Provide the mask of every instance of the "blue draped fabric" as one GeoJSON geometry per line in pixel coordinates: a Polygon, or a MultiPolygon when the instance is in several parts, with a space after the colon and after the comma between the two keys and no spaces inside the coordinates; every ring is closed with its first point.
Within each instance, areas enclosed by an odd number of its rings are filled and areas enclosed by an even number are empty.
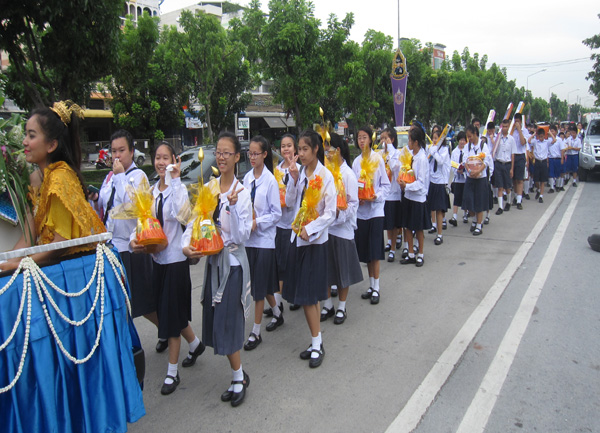
{"type": "MultiPolygon", "coordinates": [[[[86,363],[75,365],[61,352],[51,332],[32,280],[32,301],[29,345],[22,375],[12,390],[0,394],[0,421],[2,432],[127,432],[127,422],[135,422],[145,414],[142,395],[134,367],[130,329],[134,325],[128,315],[124,295],[109,262],[105,257],[105,295],[104,319],[100,343],[93,356],[86,363]]],[[[66,350],[77,358],[84,358],[93,347],[100,321],[100,297],[94,313],[83,326],[75,327],[66,323],[46,301],[47,308],[55,329],[66,350]]],[[[95,264],[95,253],[42,268],[43,272],[60,288],[70,293],[80,291],[91,278],[95,264]]],[[[26,303],[21,323],[13,340],[0,354],[0,388],[7,386],[17,373],[24,342],[27,308],[26,303]]],[[[7,291],[0,298],[0,345],[6,341],[16,320],[23,289],[23,274],[21,274],[7,291]]],[[[64,314],[72,320],[82,320],[92,307],[97,288],[94,282],[87,294],[74,298],[68,298],[57,293],[46,283],[50,294],[64,314]]],[[[10,277],[0,278],[0,289],[6,285],[10,277]]]]}

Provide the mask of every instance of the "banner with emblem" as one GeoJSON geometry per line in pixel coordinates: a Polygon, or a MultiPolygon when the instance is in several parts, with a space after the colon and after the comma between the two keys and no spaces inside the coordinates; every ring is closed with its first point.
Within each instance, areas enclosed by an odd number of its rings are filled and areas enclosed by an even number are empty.
{"type": "Polygon", "coordinates": [[[395,54],[393,63],[391,76],[392,88],[394,103],[396,126],[404,126],[405,107],[406,97],[407,76],[406,59],[399,47],[395,54]]]}

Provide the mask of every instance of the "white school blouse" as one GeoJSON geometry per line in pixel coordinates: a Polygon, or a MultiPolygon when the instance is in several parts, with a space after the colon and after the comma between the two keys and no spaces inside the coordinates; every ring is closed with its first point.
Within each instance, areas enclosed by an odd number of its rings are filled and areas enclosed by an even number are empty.
{"type": "Polygon", "coordinates": [[[549,156],[549,147],[552,142],[552,138],[545,139],[540,141],[536,138],[532,138],[531,144],[533,148],[533,152],[535,159],[540,160],[546,160],[549,156]]]}
{"type": "Polygon", "coordinates": [[[498,144],[495,151],[494,160],[505,163],[512,161],[512,154],[516,152],[516,144],[513,137],[509,135],[506,136],[500,135],[498,144]]]}
{"type": "Polygon", "coordinates": [[[415,177],[415,181],[406,185],[405,190],[405,198],[413,201],[422,203],[426,201],[430,181],[429,168],[429,163],[424,149],[420,149],[418,153],[413,156],[412,167],[415,177]]]}
{"type": "Polygon", "coordinates": [[[400,149],[394,149],[390,143],[389,147],[390,147],[395,151],[392,153],[388,153],[388,165],[392,173],[392,178],[390,182],[390,188],[387,196],[385,201],[401,201],[402,197],[402,191],[400,186],[397,181],[397,180],[401,166],[400,160],[400,156],[405,152],[410,152],[406,146],[400,149]]]}
{"type": "Polygon", "coordinates": [[[278,183],[273,174],[264,166],[261,174],[259,178],[255,180],[254,170],[250,170],[245,176],[243,180],[244,187],[249,191],[252,199],[252,191],[255,186],[254,209],[257,227],[255,231],[251,232],[249,240],[244,244],[248,247],[275,249],[276,224],[280,220],[282,213],[280,202],[278,183]]]}
{"type": "MultiPolygon", "coordinates": [[[[97,204],[98,208],[103,210],[106,214],[108,203],[112,194],[113,187],[115,188],[112,209],[123,203],[127,203],[131,201],[125,189],[125,185],[131,185],[136,189],[144,178],[147,180],[146,174],[133,163],[132,163],[125,173],[115,174],[109,174],[105,179],[101,187],[97,204]]],[[[131,251],[129,243],[131,233],[135,230],[136,224],[136,219],[122,220],[114,220],[109,216],[106,222],[107,230],[113,233],[112,242],[119,252],[131,251]]]]}
{"type": "MultiPolygon", "coordinates": [[[[482,152],[486,154],[483,162],[485,166],[483,170],[479,174],[476,178],[485,178],[487,175],[487,168],[492,168],[490,167],[491,161],[491,157],[487,148],[487,146],[480,141],[476,146],[471,143],[467,143],[466,147],[467,153],[467,157],[475,156],[482,152]]],[[[473,176],[469,175],[467,171],[467,177],[473,178],[473,176]]]]}
{"type": "MultiPolygon", "coordinates": [[[[377,217],[384,217],[384,212],[385,200],[389,193],[390,186],[390,182],[387,175],[384,162],[380,155],[372,151],[371,152],[371,157],[379,158],[379,163],[374,175],[373,184],[376,199],[372,201],[364,201],[358,206],[357,217],[359,219],[366,220],[377,217]]],[[[352,168],[356,175],[357,179],[360,177],[362,154],[361,154],[353,161],[352,168]]]]}
{"type": "Polygon", "coordinates": [[[528,145],[527,141],[530,135],[527,129],[523,127],[522,127],[521,131],[523,135],[525,140],[525,144],[521,144],[519,132],[515,127],[515,129],[512,134],[513,139],[515,140],[515,144],[516,146],[514,154],[525,154],[527,149],[527,145],[528,145]]]}
{"type": "Polygon", "coordinates": [[[344,161],[340,169],[346,193],[346,197],[348,206],[346,210],[340,210],[337,214],[337,216],[329,228],[329,234],[345,239],[350,240],[354,240],[354,232],[357,227],[357,212],[359,204],[358,195],[358,184],[356,176],[353,170],[344,161]]]}
{"type": "MultiPolygon", "coordinates": [[[[276,226],[283,229],[290,229],[295,216],[294,208],[293,203],[291,206],[287,206],[281,208],[282,214],[276,226]]],[[[278,165],[278,169],[284,173],[283,181],[287,188],[288,183],[293,180],[289,174],[289,168],[282,169],[283,161],[278,165]]],[[[298,170],[300,170],[301,166],[300,164],[296,163],[298,170]]]]}
{"type": "Polygon", "coordinates": [[[549,157],[552,158],[561,158],[562,156],[562,151],[566,148],[564,140],[559,137],[557,137],[555,142],[549,146],[549,157]]]}
{"type": "MultiPolygon", "coordinates": [[[[324,244],[328,239],[328,229],[335,219],[337,207],[337,195],[334,183],[333,175],[324,166],[319,160],[314,172],[310,178],[306,178],[306,170],[302,169],[296,184],[291,177],[286,190],[286,203],[289,205],[293,203],[294,212],[294,216],[297,214],[301,206],[304,188],[308,186],[308,182],[318,175],[322,178],[321,199],[317,206],[319,217],[305,226],[309,238],[308,242],[298,237],[297,242],[297,247],[315,244],[324,244]]],[[[290,242],[293,242],[296,237],[296,233],[292,230],[290,242]]]]}
{"type": "Polygon", "coordinates": [[[577,155],[579,151],[581,148],[581,140],[577,136],[574,140],[571,136],[566,141],[566,146],[564,147],[571,147],[579,149],[577,150],[567,150],[566,153],[568,155],[577,155]]]}
{"type": "MultiPolygon", "coordinates": [[[[241,185],[233,182],[228,191],[224,193],[219,194],[219,202],[217,206],[220,208],[219,219],[221,230],[221,236],[225,246],[236,245],[243,245],[249,239],[252,227],[252,206],[249,191],[241,185]],[[236,205],[230,205],[227,197],[232,193],[235,186],[236,190],[243,189],[238,194],[238,199],[236,205]]],[[[181,248],[189,246],[191,240],[193,220],[187,224],[187,226],[182,238],[181,248]]],[[[209,263],[213,266],[217,266],[218,262],[218,255],[213,255],[208,257],[209,263]]],[[[239,266],[240,264],[233,254],[230,254],[230,266],[239,266]]],[[[217,180],[220,185],[220,176],[217,180]]]]}
{"type": "Polygon", "coordinates": [[[436,184],[447,184],[449,180],[450,170],[451,165],[450,162],[450,156],[448,146],[444,145],[445,146],[432,145],[428,150],[430,173],[430,182],[436,184]]]}
{"type": "MultiPolygon", "coordinates": [[[[457,146],[452,152],[451,157],[451,161],[455,162],[459,166],[463,163],[463,168],[466,161],[466,148],[461,149],[457,146]],[[461,156],[461,151],[462,153],[462,159],[461,156]]],[[[462,173],[458,173],[458,170],[452,166],[453,178],[453,182],[458,183],[465,183],[466,179],[466,175],[464,169],[462,173]]]]}

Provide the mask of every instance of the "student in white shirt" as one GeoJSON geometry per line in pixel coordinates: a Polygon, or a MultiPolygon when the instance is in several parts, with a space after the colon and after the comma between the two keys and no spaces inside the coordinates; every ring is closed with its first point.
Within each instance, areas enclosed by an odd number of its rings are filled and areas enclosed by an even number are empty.
{"type": "MultiPolygon", "coordinates": [[[[179,384],[178,361],[182,335],[189,344],[189,353],[182,363],[182,367],[190,367],[195,364],[196,360],[204,351],[205,347],[195,334],[190,324],[191,318],[191,285],[189,262],[181,248],[182,226],[177,217],[181,209],[189,205],[187,188],[181,183],[180,176],[181,159],[175,157],[175,151],[169,143],[162,143],[155,150],[154,165],[160,179],[151,189],[154,197],[153,216],[158,219],[169,242],[164,248],[152,253],[153,263],[152,281],[157,298],[158,331],[160,339],[168,339],[168,368],[166,377],[161,389],[161,394],[166,395],[171,394],[179,384]],[[165,180],[168,165],[172,165],[170,186],[165,180]]],[[[137,244],[135,229],[130,236],[132,249],[136,253],[147,253],[147,247],[137,244]]]]}
{"type": "Polygon", "coordinates": [[[550,188],[547,193],[553,193],[556,191],[560,191],[562,178],[562,154],[565,147],[564,139],[564,133],[561,133],[561,137],[557,135],[558,131],[557,126],[553,124],[550,127],[550,131],[557,137],[555,142],[549,146],[549,174],[550,188]]]}
{"type": "Polygon", "coordinates": [[[312,181],[315,185],[320,182],[320,199],[316,207],[318,217],[302,227],[299,234],[292,232],[291,245],[288,268],[283,288],[283,296],[288,302],[303,306],[305,315],[312,339],[311,346],[300,354],[301,359],[308,360],[311,368],[319,367],[323,361],[325,353],[321,335],[319,301],[327,300],[328,286],[328,253],[327,248],[328,228],[335,221],[337,206],[337,196],[333,176],[323,165],[324,153],[320,135],[311,129],[300,134],[298,146],[298,156],[294,158],[294,162],[299,158],[302,163],[301,171],[297,170],[295,164],[290,164],[289,173],[292,179],[287,185],[286,204],[293,205],[297,213],[301,208],[304,196],[312,181]]]}
{"type": "Polygon", "coordinates": [[[525,170],[527,163],[527,139],[529,138],[529,134],[522,124],[522,115],[518,112],[514,117],[514,128],[512,134],[512,136],[515,141],[516,146],[514,154],[513,173],[513,180],[514,192],[516,196],[512,203],[519,209],[522,210],[523,185],[525,177],[525,170]]]}
{"type": "Polygon", "coordinates": [[[565,153],[566,157],[565,162],[565,174],[570,174],[573,178],[573,187],[577,187],[577,174],[579,162],[579,152],[582,146],[581,141],[577,134],[577,127],[574,125],[570,125],[568,129],[569,136],[566,141],[565,153]]]}
{"type": "Polygon", "coordinates": [[[489,210],[490,203],[489,196],[489,186],[487,174],[488,168],[491,162],[491,157],[487,149],[487,145],[483,144],[478,136],[479,132],[472,124],[466,127],[466,134],[468,142],[467,149],[467,178],[465,184],[462,207],[470,212],[470,214],[476,216],[476,220],[472,222],[471,231],[474,236],[482,235],[483,213],[489,210]],[[485,153],[485,157],[481,161],[481,165],[469,170],[470,158],[478,156],[481,153],[485,153]]]}
{"type": "MultiPolygon", "coordinates": [[[[133,161],[134,149],[132,136],[127,130],[116,130],[111,137],[111,148],[113,163],[113,169],[106,177],[101,187],[97,204],[97,208],[100,217],[106,225],[108,231],[112,232],[112,242],[119,252],[124,265],[131,292],[131,305],[133,317],[143,316],[158,327],[156,308],[157,294],[153,292],[152,275],[152,258],[147,254],[133,254],[130,250],[130,236],[136,225],[136,219],[112,219],[109,214],[111,210],[123,203],[130,202],[130,198],[126,190],[126,184],[137,188],[143,180],[147,181],[147,177],[143,170],[139,169],[133,161]]],[[[156,346],[158,353],[167,349],[167,340],[159,340],[156,346]]]]}
{"type": "MultiPolygon", "coordinates": [[[[390,182],[386,172],[383,159],[377,154],[372,151],[372,131],[370,127],[366,126],[359,129],[357,136],[357,143],[361,151],[368,146],[370,158],[379,158],[379,163],[372,179],[375,197],[372,201],[360,200],[357,215],[357,229],[355,233],[355,240],[360,261],[367,264],[370,282],[369,289],[360,296],[364,299],[370,299],[371,304],[378,304],[380,299],[379,275],[380,271],[380,260],[384,260],[384,212],[385,200],[389,192],[390,182]]],[[[362,153],[353,161],[352,168],[359,180],[359,192],[361,187],[360,181],[361,163],[363,159],[362,153]]]]}
{"type": "Polygon", "coordinates": [[[390,184],[390,189],[385,201],[384,210],[384,228],[387,232],[387,243],[385,249],[388,254],[387,262],[393,262],[395,258],[395,250],[401,248],[402,238],[401,234],[402,212],[402,202],[401,204],[402,192],[400,187],[397,182],[400,166],[399,156],[401,151],[397,149],[397,134],[395,128],[388,127],[380,133],[380,142],[385,146],[387,151],[385,156],[387,165],[386,170],[390,184]]]}
{"type": "Polygon", "coordinates": [[[432,227],[428,233],[438,233],[433,243],[440,246],[443,242],[442,229],[443,231],[443,221],[446,211],[450,208],[449,198],[446,191],[446,187],[449,180],[450,168],[450,158],[449,147],[445,139],[441,143],[438,141],[441,133],[439,125],[437,130],[432,133],[432,139],[434,143],[428,150],[428,156],[430,175],[430,182],[428,188],[427,200],[429,209],[431,213],[432,227]]]}
{"type": "MultiPolygon", "coordinates": [[[[220,189],[219,200],[213,217],[216,225],[220,227],[224,248],[220,253],[207,257],[204,283],[201,301],[203,307],[202,338],[206,346],[213,347],[215,354],[228,356],[233,378],[230,386],[221,396],[222,402],[229,402],[235,407],[243,402],[250,380],[248,375],[243,369],[241,359],[241,350],[244,344],[245,320],[249,312],[251,302],[250,271],[244,244],[249,239],[253,223],[250,193],[235,179],[235,167],[240,158],[241,145],[237,137],[228,131],[220,134],[215,152],[216,160],[221,176],[217,179],[220,189]]],[[[189,222],[182,238],[183,254],[192,259],[201,258],[203,254],[190,245],[193,222],[189,222]]]]}
{"type": "MultiPolygon", "coordinates": [[[[451,190],[453,194],[453,216],[448,222],[455,227],[457,226],[457,213],[459,208],[462,207],[462,203],[464,188],[466,177],[465,171],[466,153],[465,144],[466,146],[466,135],[464,131],[461,131],[456,135],[458,144],[456,148],[452,151],[451,160],[458,167],[452,167],[453,177],[453,181],[451,185],[451,190]]],[[[463,222],[468,224],[468,215],[467,211],[463,211],[463,222]]]]}
{"type": "Polygon", "coordinates": [[[280,306],[276,304],[274,293],[278,291],[277,263],[275,245],[276,225],[281,217],[281,208],[278,183],[273,174],[273,158],[271,148],[268,141],[261,135],[251,138],[248,154],[253,169],[246,174],[243,180],[244,187],[250,191],[253,210],[253,223],[250,238],[246,243],[246,251],[250,267],[252,294],[255,304],[255,313],[253,329],[244,347],[245,350],[253,350],[262,342],[261,331],[261,323],[264,307],[264,300],[266,296],[273,313],[273,318],[266,328],[268,332],[273,331],[285,323],[280,306]]]}
{"type": "Polygon", "coordinates": [[[509,211],[511,206],[508,200],[510,196],[512,188],[513,169],[514,161],[514,153],[516,149],[516,145],[513,136],[509,135],[508,131],[510,124],[509,119],[504,119],[501,124],[501,132],[493,145],[492,156],[494,160],[494,185],[498,190],[498,202],[499,206],[496,215],[500,215],[505,211],[509,211]],[[507,201],[504,205],[504,198],[506,194],[507,201]]]}
{"type": "Polygon", "coordinates": [[[404,198],[405,204],[403,216],[403,225],[406,229],[407,239],[409,247],[409,251],[408,256],[400,261],[401,264],[414,264],[418,267],[422,267],[424,263],[424,230],[431,228],[431,217],[426,203],[427,197],[428,187],[430,183],[430,172],[425,147],[425,131],[421,124],[414,125],[410,128],[408,136],[409,140],[408,145],[413,155],[412,166],[414,173],[415,181],[408,184],[401,180],[399,183],[405,193],[404,198]],[[413,230],[420,246],[416,258],[413,248],[413,230]]]}
{"type": "Polygon", "coordinates": [[[334,311],[330,288],[328,298],[323,304],[323,308],[321,312],[321,321],[324,321],[335,314],[334,324],[343,324],[347,317],[346,308],[346,302],[350,286],[364,280],[356,248],[354,237],[354,231],[356,227],[356,214],[358,207],[358,185],[356,175],[349,166],[350,156],[348,145],[339,135],[334,133],[331,137],[330,143],[325,143],[326,158],[336,157],[341,159],[340,171],[346,194],[347,209],[343,210],[337,208],[335,220],[329,228],[328,251],[328,276],[329,288],[334,285],[338,287],[339,302],[337,310],[334,311]],[[333,156],[329,152],[334,149],[341,150],[333,156]]]}
{"type": "Polygon", "coordinates": [[[536,133],[536,137],[532,136],[528,140],[533,149],[534,161],[534,170],[533,177],[534,181],[537,185],[538,191],[535,198],[539,200],[539,203],[543,203],[543,196],[545,184],[548,180],[548,168],[549,146],[557,141],[551,129],[549,132],[550,137],[546,140],[545,135],[545,131],[543,128],[539,128],[536,133]]]}

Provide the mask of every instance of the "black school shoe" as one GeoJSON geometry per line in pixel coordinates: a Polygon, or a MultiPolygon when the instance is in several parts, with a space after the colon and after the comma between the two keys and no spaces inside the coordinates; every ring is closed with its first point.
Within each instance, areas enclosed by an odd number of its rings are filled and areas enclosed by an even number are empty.
{"type": "MultiPolygon", "coordinates": [[[[263,314],[267,317],[273,317],[273,311],[271,307],[264,309],[263,314]]],[[[280,302],[279,308],[281,313],[282,311],[283,313],[283,302],[280,302]]]]}
{"type": "Polygon", "coordinates": [[[510,211],[511,205],[508,203],[506,203],[504,207],[504,211],[506,212],[510,211]]]}
{"type": "Polygon", "coordinates": [[[300,309],[301,306],[296,304],[290,304],[289,309],[291,311],[295,311],[299,309],[300,309]]]}
{"type": "Polygon", "coordinates": [[[449,222],[452,226],[457,227],[457,221],[454,217],[450,219],[449,222]]]}
{"type": "Polygon", "coordinates": [[[345,310],[338,309],[336,312],[333,323],[337,325],[343,324],[345,321],[347,317],[347,314],[345,310]],[[338,316],[338,313],[342,313],[342,316],[338,316]]]}
{"type": "Polygon", "coordinates": [[[328,318],[332,317],[335,313],[335,311],[333,307],[329,309],[325,307],[324,307],[320,315],[320,322],[323,322],[327,320],[328,318]]]}
{"type": "Polygon", "coordinates": [[[275,322],[271,321],[266,327],[266,331],[271,332],[273,331],[284,324],[284,320],[283,315],[281,312],[279,317],[275,318],[275,322]]]}
{"type": "Polygon", "coordinates": [[[249,377],[244,370],[244,381],[232,381],[231,384],[233,385],[238,384],[242,384],[244,389],[239,393],[235,393],[232,391],[226,390],[221,396],[221,401],[226,402],[231,401],[232,406],[237,406],[243,402],[245,395],[245,390],[249,387],[250,381],[249,377]],[[237,402],[234,404],[234,400],[237,402]]]}
{"type": "Polygon", "coordinates": [[[168,339],[162,340],[159,339],[157,343],[155,348],[156,352],[161,353],[165,351],[168,347],[168,339]]]}
{"type": "Polygon", "coordinates": [[[319,367],[322,363],[325,353],[323,344],[322,343],[319,350],[315,349],[312,349],[311,352],[317,352],[319,357],[315,358],[314,359],[311,355],[309,362],[309,367],[311,368],[315,368],[319,367]]]}
{"type": "Polygon", "coordinates": [[[170,378],[173,382],[170,384],[163,383],[162,387],[161,388],[161,394],[164,395],[168,395],[175,391],[180,382],[180,378],[178,372],[176,376],[177,377],[170,376],[172,375],[167,375],[166,378],[170,378]]]}
{"type": "Polygon", "coordinates": [[[244,345],[244,350],[249,351],[254,349],[262,342],[262,338],[260,335],[256,336],[257,335],[252,332],[251,331],[250,336],[254,336],[254,342],[249,339],[247,341],[244,345]]]}
{"type": "Polygon", "coordinates": [[[372,295],[373,291],[372,287],[371,289],[370,287],[369,290],[361,294],[361,298],[364,299],[370,299],[372,295]]]}
{"type": "Polygon", "coordinates": [[[194,352],[189,352],[189,357],[186,357],[182,362],[182,367],[190,367],[194,365],[196,361],[196,360],[205,350],[205,346],[201,341],[198,346],[194,352]]]}
{"type": "Polygon", "coordinates": [[[400,264],[404,265],[409,264],[415,264],[416,262],[416,258],[414,257],[412,258],[407,256],[406,258],[401,260],[400,263],[400,264]]]}
{"type": "Polygon", "coordinates": [[[377,291],[373,291],[370,302],[373,305],[375,305],[379,303],[380,299],[380,293],[377,291]]]}

